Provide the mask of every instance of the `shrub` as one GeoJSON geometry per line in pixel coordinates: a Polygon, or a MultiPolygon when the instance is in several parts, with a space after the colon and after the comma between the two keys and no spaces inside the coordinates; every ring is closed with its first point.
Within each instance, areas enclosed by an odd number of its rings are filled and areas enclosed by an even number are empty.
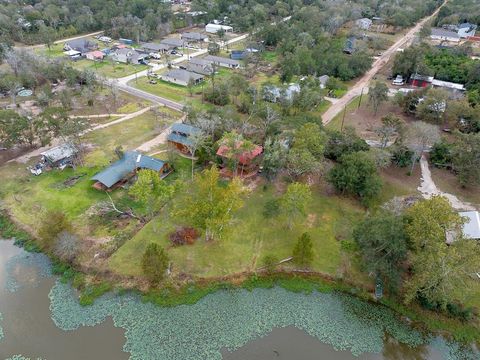
{"type": "Polygon", "coordinates": [[[293,262],[298,265],[302,267],[308,267],[311,263],[313,259],[314,255],[313,248],[313,244],[310,235],[307,233],[303,233],[297,242],[293,250],[293,262]]]}
{"type": "Polygon", "coordinates": [[[280,200],[278,199],[272,199],[270,200],[269,200],[265,203],[264,208],[262,212],[263,216],[267,219],[269,218],[273,218],[279,215],[280,213],[280,200]]]}
{"type": "Polygon", "coordinates": [[[279,260],[278,259],[275,255],[269,254],[263,258],[263,264],[267,272],[273,272],[278,264],[279,260]]]}
{"type": "Polygon", "coordinates": [[[180,227],[182,228],[178,228],[172,233],[169,235],[170,240],[174,246],[189,245],[193,244],[199,236],[200,235],[196,229],[192,227],[180,227]]]}
{"type": "Polygon", "coordinates": [[[71,231],[72,227],[71,223],[63,212],[56,210],[51,210],[46,212],[42,219],[40,227],[38,231],[39,238],[40,238],[44,247],[51,249],[55,239],[56,239],[59,234],[65,231],[71,231]]]}
{"type": "Polygon", "coordinates": [[[410,166],[412,162],[413,152],[409,150],[406,146],[397,146],[393,149],[392,154],[392,160],[395,165],[399,167],[405,167],[410,166]]]}
{"type": "Polygon", "coordinates": [[[165,250],[155,243],[150,243],[147,247],[142,259],[142,269],[146,277],[151,284],[155,285],[159,283],[164,277],[169,264],[169,260],[167,254],[163,251],[165,250]]]}

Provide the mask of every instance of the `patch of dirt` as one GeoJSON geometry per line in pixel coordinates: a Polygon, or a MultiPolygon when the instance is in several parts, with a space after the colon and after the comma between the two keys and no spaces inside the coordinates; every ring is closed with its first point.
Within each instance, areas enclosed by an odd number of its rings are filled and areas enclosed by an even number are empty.
{"type": "Polygon", "coordinates": [[[313,228],[315,225],[317,218],[317,214],[311,213],[312,214],[308,214],[306,222],[306,226],[309,228],[313,228]]]}

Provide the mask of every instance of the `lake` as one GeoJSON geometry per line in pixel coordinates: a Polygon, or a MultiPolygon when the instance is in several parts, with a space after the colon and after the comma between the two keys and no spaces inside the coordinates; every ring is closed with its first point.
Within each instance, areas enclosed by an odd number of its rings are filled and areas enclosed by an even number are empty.
{"type": "Polygon", "coordinates": [[[458,359],[479,359],[472,353],[463,351],[455,344],[437,338],[427,339],[398,320],[390,311],[346,295],[316,293],[308,295],[288,292],[280,288],[268,289],[220,291],[205,298],[194,305],[162,308],[143,302],[134,294],[119,295],[109,294],[97,300],[92,307],[80,307],[74,290],[68,285],[62,284],[49,274],[48,260],[41,254],[29,254],[14,246],[12,241],[2,240],[0,247],[0,360],[21,354],[26,358],[51,360],[80,359],[169,359],[201,359],[248,360],[290,359],[301,360],[314,359],[351,360],[410,359],[415,360],[458,359]],[[401,344],[395,338],[412,345],[401,344]],[[391,335],[385,336],[386,329],[391,335]]]}

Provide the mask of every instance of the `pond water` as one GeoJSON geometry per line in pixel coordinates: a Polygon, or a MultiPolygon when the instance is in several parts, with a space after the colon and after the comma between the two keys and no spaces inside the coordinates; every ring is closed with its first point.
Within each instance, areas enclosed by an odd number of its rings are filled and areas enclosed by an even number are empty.
{"type": "Polygon", "coordinates": [[[13,245],[12,241],[3,240],[0,244],[0,359],[6,359],[19,354],[32,359],[60,360],[71,359],[152,359],[185,360],[189,359],[260,360],[278,359],[393,360],[480,359],[478,355],[440,339],[426,339],[398,320],[390,311],[342,294],[315,293],[310,295],[291,293],[279,288],[267,290],[259,289],[249,292],[242,290],[220,291],[203,299],[195,305],[163,308],[143,303],[134,295],[117,296],[112,293],[99,299],[90,307],[80,307],[74,292],[67,284],[62,284],[49,274],[49,263],[43,255],[26,253],[13,245]],[[411,345],[400,344],[395,338],[411,345]]]}

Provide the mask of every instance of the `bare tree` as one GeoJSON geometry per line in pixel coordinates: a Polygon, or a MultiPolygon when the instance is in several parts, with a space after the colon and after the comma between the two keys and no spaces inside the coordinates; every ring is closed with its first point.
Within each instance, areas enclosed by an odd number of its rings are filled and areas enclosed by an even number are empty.
{"type": "Polygon", "coordinates": [[[410,171],[411,174],[414,169],[415,164],[423,155],[426,150],[440,140],[440,133],[437,126],[422,121],[418,121],[413,123],[410,127],[407,132],[406,139],[406,144],[409,149],[413,152],[412,165],[410,171]]]}
{"type": "Polygon", "coordinates": [[[79,251],[80,247],[80,241],[77,235],[71,233],[67,231],[62,231],[57,237],[54,247],[54,252],[56,256],[63,260],[69,262],[67,263],[72,263],[79,251]]]}
{"type": "Polygon", "coordinates": [[[192,181],[194,177],[194,166],[195,154],[197,150],[201,147],[202,147],[205,142],[206,138],[202,131],[199,131],[189,136],[189,141],[191,142],[188,148],[191,154],[191,171],[192,181]]]}

